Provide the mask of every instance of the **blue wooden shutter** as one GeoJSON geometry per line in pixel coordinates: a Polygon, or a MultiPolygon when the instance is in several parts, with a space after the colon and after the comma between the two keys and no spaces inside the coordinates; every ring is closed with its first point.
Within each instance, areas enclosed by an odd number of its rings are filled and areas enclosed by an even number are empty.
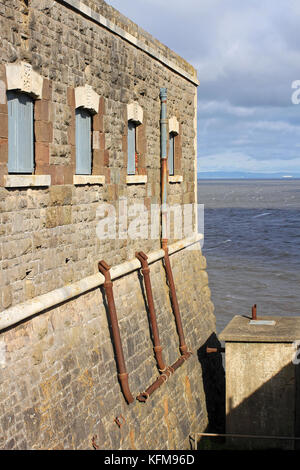
{"type": "Polygon", "coordinates": [[[130,121],[128,121],[128,155],[127,170],[127,174],[130,175],[134,175],[135,173],[135,161],[136,141],[136,126],[134,122],[130,121]]]}
{"type": "Polygon", "coordinates": [[[33,120],[33,101],[31,97],[23,93],[10,91],[7,93],[8,103],[8,172],[13,173],[33,173],[34,169],[34,143],[33,120]]]}
{"type": "Polygon", "coordinates": [[[84,174],[86,175],[91,174],[92,170],[91,139],[91,114],[86,110],[82,108],[77,108],[76,111],[76,174],[84,174]]]}
{"type": "Polygon", "coordinates": [[[173,133],[170,133],[169,136],[169,152],[168,159],[169,175],[174,175],[174,143],[175,137],[173,133]]]}

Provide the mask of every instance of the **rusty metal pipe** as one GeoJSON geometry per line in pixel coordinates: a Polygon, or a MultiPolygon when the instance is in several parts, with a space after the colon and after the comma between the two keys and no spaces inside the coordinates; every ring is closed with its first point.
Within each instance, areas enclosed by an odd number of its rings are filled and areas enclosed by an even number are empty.
{"type": "Polygon", "coordinates": [[[252,320],[256,320],[257,318],[257,307],[255,303],[252,307],[252,320]]]}
{"type": "Polygon", "coordinates": [[[178,302],[177,298],[175,285],[173,277],[171,265],[168,251],[168,247],[164,247],[165,254],[164,259],[165,268],[169,287],[170,291],[171,301],[175,318],[176,325],[178,333],[180,346],[179,347],[181,354],[186,354],[188,351],[185,341],[184,333],[182,323],[178,302]]]}
{"type": "Polygon", "coordinates": [[[206,352],[207,354],[216,353],[221,353],[225,352],[225,348],[221,347],[208,347],[206,348],[206,352]]]}
{"type": "Polygon", "coordinates": [[[157,322],[152,291],[150,275],[150,270],[149,265],[147,260],[148,258],[146,254],[142,251],[136,253],[136,257],[140,262],[142,266],[141,271],[143,275],[147,298],[152,335],[153,335],[154,349],[155,356],[160,372],[164,372],[166,370],[166,366],[164,362],[162,352],[162,348],[160,342],[158,327],[157,322]]]}
{"type": "Polygon", "coordinates": [[[140,393],[137,397],[137,400],[141,402],[146,402],[149,397],[161,386],[165,383],[172,374],[190,357],[191,353],[187,353],[187,354],[182,355],[175,363],[167,368],[165,372],[158,377],[155,382],[148,387],[145,391],[140,393]]]}
{"type": "Polygon", "coordinates": [[[123,350],[118,322],[113,293],[113,287],[109,270],[110,270],[110,266],[108,266],[106,262],[102,260],[98,263],[98,267],[99,271],[103,274],[105,278],[104,287],[108,304],[109,315],[110,319],[110,324],[113,337],[113,341],[116,355],[117,366],[118,372],[118,376],[123,394],[128,404],[132,403],[135,400],[131,393],[128,382],[128,374],[126,368],[123,350]]]}

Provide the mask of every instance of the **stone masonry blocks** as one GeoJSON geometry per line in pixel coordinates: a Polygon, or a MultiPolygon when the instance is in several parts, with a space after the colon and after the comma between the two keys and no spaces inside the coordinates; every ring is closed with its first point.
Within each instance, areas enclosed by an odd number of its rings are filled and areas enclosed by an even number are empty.
{"type": "MultiPolygon", "coordinates": [[[[204,390],[201,379],[201,367],[196,352],[214,331],[212,308],[203,308],[193,302],[193,291],[206,292],[202,300],[209,305],[209,294],[205,290],[207,278],[201,276],[201,253],[184,250],[171,256],[187,345],[194,354],[170,379],[153,394],[147,403],[134,402],[130,407],[125,402],[117,377],[117,370],[107,316],[104,288],[97,289],[41,314],[1,334],[0,345],[2,355],[0,383],[0,449],[92,449],[92,437],[97,436],[97,445],[102,449],[189,449],[189,434],[204,429],[207,424],[204,390]],[[113,420],[120,415],[124,416],[124,424],[120,429],[113,420]]],[[[126,366],[129,374],[129,385],[134,396],[145,389],[156,379],[158,372],[154,356],[143,286],[136,271],[115,281],[113,287],[126,366]]],[[[169,297],[163,265],[160,260],[151,265],[151,277],[161,339],[165,361],[169,364],[179,357],[178,337],[169,297]]]]}

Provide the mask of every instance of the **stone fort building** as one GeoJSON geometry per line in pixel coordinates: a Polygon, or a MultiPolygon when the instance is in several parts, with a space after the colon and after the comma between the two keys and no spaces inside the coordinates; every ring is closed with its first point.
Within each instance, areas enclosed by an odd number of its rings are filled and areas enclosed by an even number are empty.
{"type": "Polygon", "coordinates": [[[204,258],[201,252],[197,218],[197,74],[192,66],[102,0],[0,0],[1,55],[0,60],[0,356],[0,449],[190,449],[192,433],[205,430],[210,422],[214,384],[213,360],[205,356],[205,346],[215,338],[215,322],[204,258]]]}

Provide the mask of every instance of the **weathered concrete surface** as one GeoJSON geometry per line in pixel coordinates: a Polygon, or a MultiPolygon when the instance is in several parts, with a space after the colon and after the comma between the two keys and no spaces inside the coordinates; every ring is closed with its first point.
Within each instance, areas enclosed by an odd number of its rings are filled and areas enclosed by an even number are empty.
{"type": "Polygon", "coordinates": [[[249,342],[290,342],[290,343],[300,339],[300,317],[275,317],[271,316],[257,317],[257,324],[251,323],[250,324],[251,318],[244,316],[240,316],[236,315],[230,322],[221,333],[219,337],[221,341],[236,341],[240,342],[244,341],[249,342]],[[269,325],[259,324],[259,320],[266,321],[274,321],[275,325],[269,325]]]}
{"type": "MultiPolygon", "coordinates": [[[[249,318],[236,316],[229,324],[220,335],[220,339],[226,342],[225,368],[226,372],[226,433],[268,436],[283,436],[288,437],[299,436],[299,368],[294,362],[296,352],[292,341],[300,337],[300,318],[268,317],[263,318],[275,321],[275,325],[252,325],[249,318]]],[[[234,445],[244,448],[277,448],[294,449],[294,442],[289,440],[284,441],[259,439],[234,439],[234,445]]]]}

